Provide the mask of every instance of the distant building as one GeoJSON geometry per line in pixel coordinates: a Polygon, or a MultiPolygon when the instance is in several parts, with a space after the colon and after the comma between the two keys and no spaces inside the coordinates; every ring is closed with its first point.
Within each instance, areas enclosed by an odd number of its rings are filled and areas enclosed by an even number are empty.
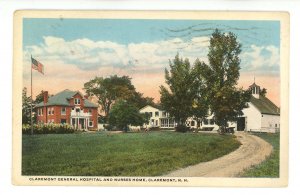
{"type": "Polygon", "coordinates": [[[46,123],[65,124],[69,124],[73,126],[77,129],[82,130],[97,129],[98,106],[91,102],[78,91],[71,91],[67,89],[60,92],[55,95],[48,98],[48,93],[46,90],[44,93],[44,100],[35,106],[35,110],[37,114],[37,123],[46,123]]]}
{"type": "MultiPolygon", "coordinates": [[[[228,127],[232,127],[236,131],[242,131],[265,132],[278,132],[280,129],[280,109],[272,102],[266,97],[260,95],[260,86],[253,83],[250,87],[252,95],[248,103],[248,108],[242,109],[243,115],[239,117],[237,121],[228,122],[228,127]]],[[[144,126],[150,127],[171,128],[175,128],[175,122],[173,118],[169,117],[169,114],[166,112],[148,105],[141,109],[140,110],[141,113],[147,113],[149,117],[149,122],[144,126]]],[[[186,125],[192,128],[201,130],[206,131],[217,131],[220,127],[215,123],[213,114],[211,114],[202,121],[200,122],[193,117],[189,117],[186,121],[186,125]]]]}
{"type": "Polygon", "coordinates": [[[166,112],[152,106],[148,105],[140,109],[140,113],[146,113],[149,118],[149,122],[145,124],[144,123],[144,127],[150,128],[150,127],[169,128],[173,128],[175,127],[175,123],[174,119],[169,117],[169,113],[166,112]]]}

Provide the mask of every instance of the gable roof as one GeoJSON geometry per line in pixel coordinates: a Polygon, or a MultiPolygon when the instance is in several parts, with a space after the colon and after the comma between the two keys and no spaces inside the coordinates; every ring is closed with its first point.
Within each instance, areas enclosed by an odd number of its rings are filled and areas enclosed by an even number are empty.
{"type": "MultiPolygon", "coordinates": [[[[48,101],[45,105],[43,104],[45,103],[41,102],[36,105],[36,107],[49,106],[59,105],[62,106],[70,106],[69,102],[68,100],[72,98],[73,98],[73,96],[81,92],[75,91],[71,91],[67,89],[65,90],[60,92],[53,96],[49,97],[48,101]]],[[[98,106],[95,104],[86,99],[84,99],[84,106],[87,107],[93,107],[97,108],[98,106]]]]}
{"type": "Polygon", "coordinates": [[[250,102],[263,114],[278,115],[280,115],[280,109],[272,102],[267,98],[261,95],[260,94],[259,98],[254,98],[256,97],[251,96],[250,102]]]}
{"type": "Polygon", "coordinates": [[[138,109],[141,111],[149,107],[160,111],[160,109],[155,107],[151,105],[147,105],[143,107],[144,108],[138,109]]]}

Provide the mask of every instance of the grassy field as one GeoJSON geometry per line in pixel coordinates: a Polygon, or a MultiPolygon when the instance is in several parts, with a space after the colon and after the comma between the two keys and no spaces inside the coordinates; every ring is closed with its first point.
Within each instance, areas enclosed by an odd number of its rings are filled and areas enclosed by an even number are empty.
{"type": "Polygon", "coordinates": [[[279,177],[279,163],[280,165],[279,156],[279,151],[280,147],[279,146],[280,142],[280,138],[279,133],[273,134],[262,133],[258,133],[254,135],[256,135],[261,138],[270,143],[273,147],[273,151],[272,153],[265,161],[258,165],[252,167],[245,172],[243,173],[242,177],[271,177],[275,178],[279,177]]]}
{"type": "Polygon", "coordinates": [[[22,175],[45,175],[68,176],[154,176],[166,174],[167,172],[201,162],[212,160],[230,152],[238,148],[240,144],[232,135],[221,136],[214,134],[163,132],[131,133],[109,134],[102,132],[98,133],[83,133],[79,134],[49,135],[23,135],[22,160],[22,175]]]}

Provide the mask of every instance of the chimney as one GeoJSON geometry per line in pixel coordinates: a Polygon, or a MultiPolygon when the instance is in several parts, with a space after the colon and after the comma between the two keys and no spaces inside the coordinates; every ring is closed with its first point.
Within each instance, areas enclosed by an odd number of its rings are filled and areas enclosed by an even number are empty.
{"type": "Polygon", "coordinates": [[[45,105],[48,101],[48,91],[44,91],[43,95],[44,97],[44,103],[45,105]]]}

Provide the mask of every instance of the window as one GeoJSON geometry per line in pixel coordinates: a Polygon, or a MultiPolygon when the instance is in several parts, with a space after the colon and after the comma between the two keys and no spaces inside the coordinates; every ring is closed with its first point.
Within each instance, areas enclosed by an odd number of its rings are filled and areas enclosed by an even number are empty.
{"type": "Polygon", "coordinates": [[[153,113],[151,112],[149,112],[149,116],[152,117],[153,115],[153,113]]]}
{"type": "Polygon", "coordinates": [[[52,106],[51,108],[47,108],[48,115],[54,115],[54,108],[52,106]]]}
{"type": "Polygon", "coordinates": [[[89,122],[89,127],[93,127],[93,121],[91,119],[89,122]]]}
{"type": "Polygon", "coordinates": [[[80,112],[80,108],[76,108],[76,112],[80,112]]]}
{"type": "Polygon", "coordinates": [[[79,98],[75,98],[74,101],[75,106],[76,105],[80,105],[80,99],[79,98]]]}
{"type": "Polygon", "coordinates": [[[43,108],[39,108],[37,111],[38,116],[43,116],[43,108]]]}
{"type": "Polygon", "coordinates": [[[151,119],[151,125],[154,125],[154,119],[151,119]]]}
{"type": "Polygon", "coordinates": [[[88,109],[88,113],[91,114],[92,114],[92,109],[88,109]]]}
{"type": "Polygon", "coordinates": [[[61,124],[66,124],[66,119],[61,119],[61,124]]]}
{"type": "Polygon", "coordinates": [[[277,124],[275,124],[276,129],[277,128],[277,124]]]}
{"type": "Polygon", "coordinates": [[[155,112],[155,117],[158,117],[159,116],[159,112],[155,112]]]}
{"type": "Polygon", "coordinates": [[[66,107],[62,107],[61,110],[61,115],[66,115],[66,107]]]}
{"type": "Polygon", "coordinates": [[[51,108],[47,108],[48,115],[51,115],[51,108]]]}
{"type": "Polygon", "coordinates": [[[166,117],[166,112],[162,112],[162,117],[166,117]]]}
{"type": "Polygon", "coordinates": [[[208,125],[208,120],[206,119],[203,120],[204,125],[208,125]]]}

